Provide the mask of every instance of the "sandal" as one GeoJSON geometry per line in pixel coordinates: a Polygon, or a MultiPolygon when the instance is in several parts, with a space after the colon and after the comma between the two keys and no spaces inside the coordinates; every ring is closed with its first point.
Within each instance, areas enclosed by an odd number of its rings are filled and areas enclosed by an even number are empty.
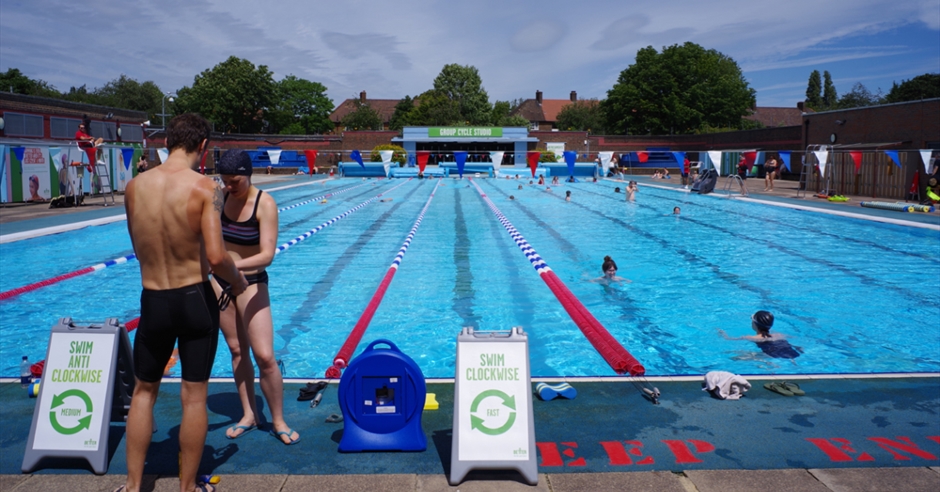
{"type": "Polygon", "coordinates": [[[800,388],[796,383],[787,382],[783,382],[779,385],[788,391],[797,396],[805,396],[805,391],[800,388]]]}
{"type": "Polygon", "coordinates": [[[795,394],[788,390],[782,383],[774,382],[766,383],[763,385],[765,389],[778,393],[785,396],[792,396],[795,394]]]}
{"type": "Polygon", "coordinates": [[[340,415],[335,414],[331,414],[330,416],[326,418],[325,422],[328,423],[338,423],[343,421],[343,417],[340,415]]]}

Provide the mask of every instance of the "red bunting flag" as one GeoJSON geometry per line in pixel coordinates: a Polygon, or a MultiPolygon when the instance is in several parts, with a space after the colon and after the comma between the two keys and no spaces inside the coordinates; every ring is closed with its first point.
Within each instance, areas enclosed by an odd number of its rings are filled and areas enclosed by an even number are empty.
{"type": "Polygon", "coordinates": [[[318,150],[305,150],[304,152],[307,162],[309,174],[312,175],[314,174],[314,169],[316,161],[318,154],[318,150]]]}
{"type": "Polygon", "coordinates": [[[527,161],[532,173],[532,177],[535,177],[537,166],[538,168],[538,163],[541,153],[538,151],[529,151],[525,154],[527,154],[527,161]]]}
{"type": "Polygon", "coordinates": [[[742,154],[745,160],[746,165],[749,172],[750,172],[754,165],[757,157],[757,151],[749,151],[747,152],[743,152],[742,154]]]}
{"type": "Polygon", "coordinates": [[[202,155],[200,162],[200,172],[201,174],[205,174],[205,164],[208,154],[208,152],[204,152],[202,155]]]}
{"type": "Polygon", "coordinates": [[[860,169],[862,162],[862,151],[850,151],[849,154],[854,162],[856,173],[857,175],[860,171],[860,169]]]}
{"type": "Polygon", "coordinates": [[[430,153],[429,151],[417,151],[416,154],[417,163],[419,171],[422,175],[426,167],[429,159],[430,153]]]}
{"type": "Polygon", "coordinates": [[[648,152],[643,151],[639,151],[637,152],[636,152],[638,159],[639,162],[642,163],[648,162],[649,157],[648,152]]]}

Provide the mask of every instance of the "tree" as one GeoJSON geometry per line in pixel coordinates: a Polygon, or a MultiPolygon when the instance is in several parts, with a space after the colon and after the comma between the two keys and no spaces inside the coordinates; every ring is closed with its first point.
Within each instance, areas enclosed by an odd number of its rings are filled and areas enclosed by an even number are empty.
{"type": "Polygon", "coordinates": [[[62,96],[52,85],[40,79],[33,80],[23,74],[19,69],[13,68],[9,68],[6,72],[0,73],[0,90],[21,94],[45,97],[61,98],[62,96]]]}
{"type": "Polygon", "coordinates": [[[383,144],[373,147],[371,154],[370,162],[382,162],[380,151],[387,150],[393,151],[393,153],[391,161],[397,163],[399,167],[403,167],[407,160],[407,153],[403,147],[392,144],[383,144]]]}
{"type": "Polygon", "coordinates": [[[492,116],[491,120],[494,125],[502,127],[528,127],[530,122],[522,116],[509,114],[520,104],[518,99],[511,102],[503,101],[498,101],[493,105],[492,116]]]}
{"type": "Polygon", "coordinates": [[[810,75],[806,92],[806,96],[805,105],[811,109],[818,110],[823,107],[821,94],[822,90],[822,81],[818,70],[814,70],[810,75]]]}
{"type": "Polygon", "coordinates": [[[247,133],[259,133],[265,126],[266,112],[276,103],[277,87],[271,73],[265,65],[256,66],[249,61],[232,56],[225,61],[203,72],[195,77],[192,87],[184,87],[179,90],[175,106],[177,113],[194,112],[199,113],[213,123],[217,131],[247,133]]]}
{"type": "Polygon", "coordinates": [[[844,109],[882,104],[884,100],[880,90],[876,93],[870,92],[861,82],[854,84],[851,90],[840,98],[837,104],[838,109],[844,109]]]}
{"type": "Polygon", "coordinates": [[[476,68],[472,66],[463,66],[455,64],[449,64],[444,66],[440,73],[435,79],[433,85],[438,94],[442,95],[455,103],[459,114],[459,120],[465,124],[478,125],[490,124],[492,111],[486,91],[482,88],[482,81],[476,68]]]}
{"type": "Polygon", "coordinates": [[[451,99],[441,92],[432,89],[423,93],[417,97],[418,104],[413,113],[412,120],[415,125],[441,126],[461,125],[467,121],[461,115],[458,102],[451,99]]]}
{"type": "Polygon", "coordinates": [[[108,82],[104,86],[93,91],[99,102],[98,103],[106,106],[147,112],[150,120],[154,121],[161,110],[163,94],[158,86],[152,80],[141,83],[123,74],[117,78],[108,82]]]}
{"type": "Polygon", "coordinates": [[[885,98],[885,102],[892,103],[917,100],[940,97],[940,74],[930,74],[928,73],[909,80],[903,80],[900,85],[895,82],[885,98]]]}
{"type": "Polygon", "coordinates": [[[334,125],[328,118],[334,107],[332,100],[326,96],[326,87],[322,84],[297,77],[293,75],[289,75],[276,84],[277,89],[276,102],[270,113],[271,131],[283,134],[315,134],[326,133],[333,129],[334,125]]]}
{"type": "Polygon", "coordinates": [[[708,50],[694,43],[665,47],[660,55],[651,45],[638,51],[634,64],[622,71],[601,107],[605,115],[607,131],[611,133],[656,134],[689,133],[706,125],[715,126],[738,125],[755,103],[755,91],[749,86],[736,62],[729,57],[715,50],[708,50]]]}
{"type": "Polygon", "coordinates": [[[407,95],[396,104],[394,112],[390,119],[389,126],[390,130],[401,130],[406,126],[416,125],[414,121],[416,108],[415,103],[416,100],[407,95]]]}
{"type": "Polygon", "coordinates": [[[586,131],[596,134],[604,134],[605,118],[600,104],[597,99],[592,99],[588,100],[579,100],[573,103],[565,105],[558,114],[556,118],[556,127],[560,130],[566,131],[569,130],[586,131]]]}
{"type": "Polygon", "coordinates": [[[358,108],[344,116],[341,121],[341,125],[347,129],[352,131],[367,130],[381,130],[383,122],[378,112],[372,108],[368,103],[362,103],[357,101],[358,108]]]}
{"type": "Polygon", "coordinates": [[[828,71],[824,71],[824,84],[822,100],[822,104],[825,109],[831,109],[835,108],[838,102],[838,97],[837,92],[832,81],[831,75],[828,71]]]}

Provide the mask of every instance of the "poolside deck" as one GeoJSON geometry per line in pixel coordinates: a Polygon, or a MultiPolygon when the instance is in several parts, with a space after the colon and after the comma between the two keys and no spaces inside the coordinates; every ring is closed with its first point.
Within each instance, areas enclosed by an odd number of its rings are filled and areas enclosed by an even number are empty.
{"type": "MultiPolygon", "coordinates": [[[[513,475],[495,473],[474,475],[457,488],[447,485],[450,455],[453,384],[435,381],[427,391],[437,393],[440,410],[423,414],[429,449],[422,453],[382,453],[340,454],[336,448],[342,424],[325,424],[324,417],[339,410],[333,385],[318,408],[294,400],[302,381],[285,384],[285,417],[304,437],[299,445],[285,449],[263,431],[232,441],[225,439],[224,428],[231,425],[237,397],[229,380],[210,383],[210,429],[201,471],[221,476],[220,491],[336,490],[591,491],[621,490],[731,491],[748,490],[920,491],[940,489],[940,374],[867,377],[800,376],[798,383],[808,392],[806,397],[783,397],[761,387],[767,376],[748,377],[754,387],[742,401],[716,401],[700,390],[700,380],[667,377],[652,382],[663,391],[662,405],[653,405],[641,397],[630,382],[617,378],[569,380],[580,392],[573,401],[534,402],[540,468],[539,485],[530,488],[513,475]]],[[[109,473],[100,477],[73,463],[28,474],[19,474],[34,403],[15,382],[0,383],[3,424],[0,428],[0,491],[53,490],[109,490],[123,483],[125,468],[123,426],[111,426],[109,473]]],[[[112,220],[124,213],[120,195],[116,206],[103,207],[97,197],[81,208],[50,210],[45,204],[0,207],[0,234],[5,236],[92,220],[112,220]]],[[[158,428],[148,463],[144,490],[178,490],[175,474],[178,425],[178,383],[166,381],[156,415],[158,428]]],[[[903,213],[858,207],[860,196],[845,203],[833,203],[813,198],[796,198],[796,183],[778,181],[776,192],[762,193],[763,181],[751,180],[755,185],[748,200],[915,223],[940,229],[940,213],[903,213]]],[[[267,185],[298,183],[310,177],[257,176],[255,181],[267,185]]],[[[641,185],[681,188],[680,181],[637,178],[641,185]]]]}

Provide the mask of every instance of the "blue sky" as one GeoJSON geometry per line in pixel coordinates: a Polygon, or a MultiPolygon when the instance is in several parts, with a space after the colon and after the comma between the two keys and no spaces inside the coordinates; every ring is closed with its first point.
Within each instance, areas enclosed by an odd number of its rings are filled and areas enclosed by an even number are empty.
{"type": "Polygon", "coordinates": [[[166,92],[191,84],[195,75],[234,55],[268,67],[278,80],[288,74],[324,83],[335,105],[365,89],[370,98],[396,99],[428,90],[445,63],[477,66],[491,101],[533,97],[538,89],[549,99],[566,99],[573,89],[582,98],[604,98],[622,70],[632,64],[638,48],[666,46],[691,41],[736,59],[757,96],[758,105],[792,107],[803,98],[811,70],[830,71],[840,96],[860,81],[873,91],[890,89],[892,82],[940,71],[940,0],[790,0],[786,2],[732,1],[517,0],[457,2],[440,0],[356,1],[272,0],[268,2],[229,0],[106,1],[102,0],[0,0],[0,70],[17,67],[30,77],[46,80],[62,91],[74,86],[98,87],[124,74],[140,81],[153,80],[166,92]]]}

